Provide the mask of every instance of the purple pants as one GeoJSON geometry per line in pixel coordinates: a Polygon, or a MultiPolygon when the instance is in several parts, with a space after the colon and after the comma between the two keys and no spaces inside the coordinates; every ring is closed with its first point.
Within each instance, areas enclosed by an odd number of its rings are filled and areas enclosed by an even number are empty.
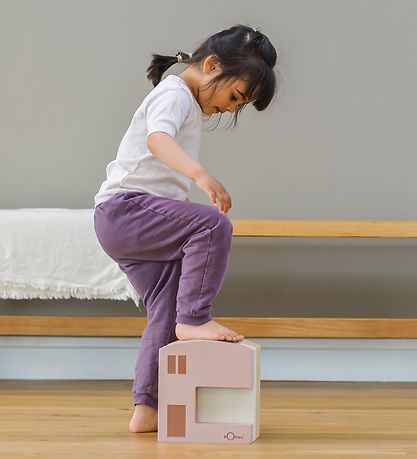
{"type": "Polygon", "coordinates": [[[129,191],[116,194],[96,207],[94,213],[94,228],[100,244],[106,253],[115,260],[143,301],[147,314],[147,325],[143,332],[136,364],[132,391],[134,404],[145,404],[158,409],[158,360],[160,348],[177,339],[175,332],[176,323],[199,325],[211,320],[212,301],[220,290],[225,274],[229,258],[233,229],[230,219],[219,211],[218,207],[152,195],[147,193],[129,191]]]}

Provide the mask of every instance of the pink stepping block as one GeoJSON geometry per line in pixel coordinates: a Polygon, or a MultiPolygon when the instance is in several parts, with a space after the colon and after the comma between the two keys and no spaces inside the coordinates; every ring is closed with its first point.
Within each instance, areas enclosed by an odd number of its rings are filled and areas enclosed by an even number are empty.
{"type": "Polygon", "coordinates": [[[231,443],[248,444],[253,442],[259,435],[260,409],[260,345],[246,339],[236,342],[192,339],[175,341],[159,349],[158,410],[158,441],[181,443],[231,443]]]}

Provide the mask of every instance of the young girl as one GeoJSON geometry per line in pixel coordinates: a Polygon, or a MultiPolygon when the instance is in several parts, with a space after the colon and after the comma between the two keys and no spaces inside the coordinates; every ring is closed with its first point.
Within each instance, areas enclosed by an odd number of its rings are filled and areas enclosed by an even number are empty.
{"type": "Polygon", "coordinates": [[[276,63],[277,54],[269,39],[260,31],[244,25],[236,25],[211,36],[191,54],[180,52],[174,57],[154,54],[147,76],[154,85],[133,116],[132,121],[120,144],[116,158],[106,166],[106,178],[95,197],[94,226],[97,237],[104,251],[116,261],[142,299],[147,313],[147,325],[142,335],[132,391],[135,410],[129,425],[130,432],[157,431],[158,383],[158,364],[159,348],[175,340],[203,339],[239,342],[245,337],[211,319],[212,301],[220,290],[228,263],[233,229],[230,219],[226,215],[232,205],[231,197],[225,187],[198,162],[202,122],[202,116],[228,112],[234,113],[234,126],[240,111],[251,102],[258,111],[268,108],[276,90],[276,79],[273,69],[276,63]],[[208,195],[213,205],[193,203],[188,200],[191,180],[208,195]],[[177,61],[191,64],[180,75],[169,75],[161,81],[162,74],[177,61]]]}

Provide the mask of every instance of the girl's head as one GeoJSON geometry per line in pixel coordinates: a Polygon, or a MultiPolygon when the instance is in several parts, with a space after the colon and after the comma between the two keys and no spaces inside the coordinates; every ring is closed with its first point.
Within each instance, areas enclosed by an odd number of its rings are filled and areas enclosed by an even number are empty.
{"type": "MultiPolygon", "coordinates": [[[[237,25],[227,29],[223,30],[211,36],[206,40],[192,53],[191,57],[186,53],[179,52],[184,62],[191,65],[180,75],[191,88],[204,114],[209,115],[219,112],[234,112],[233,122],[236,126],[238,115],[247,104],[251,102],[258,111],[265,110],[269,105],[277,89],[277,81],[273,68],[276,64],[277,54],[275,49],[267,37],[259,31],[245,25],[237,25]]],[[[179,61],[177,57],[152,54],[153,58],[147,75],[155,87],[161,80],[162,74],[171,66],[179,61]]]]}

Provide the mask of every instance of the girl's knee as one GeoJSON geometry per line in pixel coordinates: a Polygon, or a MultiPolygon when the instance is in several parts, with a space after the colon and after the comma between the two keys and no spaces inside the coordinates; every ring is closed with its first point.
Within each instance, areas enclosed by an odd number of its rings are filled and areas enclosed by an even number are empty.
{"type": "Polygon", "coordinates": [[[231,222],[227,215],[219,213],[218,211],[218,219],[217,223],[213,229],[214,232],[218,233],[218,236],[225,240],[227,240],[230,245],[233,231],[233,227],[231,222]]]}

